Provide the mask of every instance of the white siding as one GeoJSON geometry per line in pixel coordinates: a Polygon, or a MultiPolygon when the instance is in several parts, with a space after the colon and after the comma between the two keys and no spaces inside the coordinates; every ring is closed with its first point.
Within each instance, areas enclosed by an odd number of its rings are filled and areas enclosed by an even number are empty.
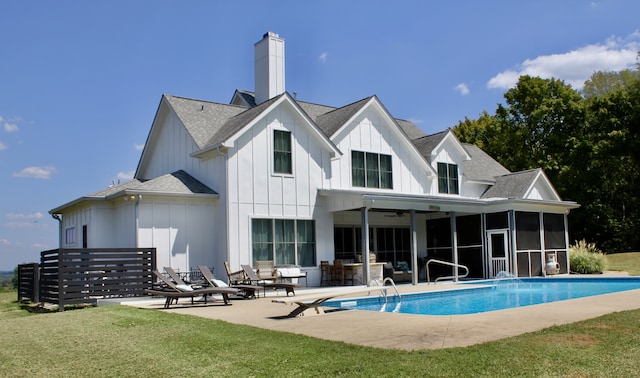
{"type": "MultiPolygon", "coordinates": [[[[393,167],[393,192],[407,194],[426,194],[429,190],[430,183],[427,177],[428,173],[421,157],[407,144],[406,137],[398,132],[395,125],[389,124],[386,118],[381,116],[379,112],[370,107],[363,112],[359,117],[333,137],[333,141],[344,154],[341,159],[332,162],[332,168],[335,173],[331,178],[331,189],[364,189],[351,187],[351,151],[353,150],[391,155],[393,167]]],[[[378,189],[382,192],[389,193],[389,189],[378,189]]],[[[370,191],[375,191],[375,189],[365,188],[370,191]]]]}
{"type": "MultiPolygon", "coordinates": [[[[306,121],[298,117],[289,103],[284,102],[269,114],[260,120],[249,130],[235,141],[235,145],[228,153],[228,187],[229,261],[233,268],[251,262],[251,219],[259,218],[315,219],[318,241],[330,232],[332,238],[332,220],[327,213],[319,208],[317,192],[324,183],[323,177],[330,175],[331,166],[329,156],[313,133],[306,121]],[[292,138],[293,171],[291,175],[273,173],[273,130],[283,130],[291,132],[292,138]]],[[[319,242],[318,251],[322,248],[319,242]]]]}
{"type": "Polygon", "coordinates": [[[182,199],[143,199],[139,206],[139,247],[155,247],[157,251],[157,266],[160,270],[165,266],[170,266],[175,269],[186,270],[202,265],[212,266],[221,270],[223,259],[218,260],[213,252],[216,247],[214,233],[215,228],[214,205],[208,202],[182,199]]]}

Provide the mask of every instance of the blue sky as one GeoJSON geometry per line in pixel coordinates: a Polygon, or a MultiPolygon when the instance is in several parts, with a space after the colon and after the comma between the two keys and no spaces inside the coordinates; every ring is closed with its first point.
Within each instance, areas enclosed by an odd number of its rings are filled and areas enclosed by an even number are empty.
{"type": "Polygon", "coordinates": [[[253,46],[267,30],[277,32],[286,42],[286,88],[301,100],[340,107],[375,94],[395,117],[411,120],[428,133],[442,131],[467,117],[475,119],[485,110],[493,114],[505,91],[523,74],[563,79],[577,88],[596,70],[618,70],[635,66],[640,44],[640,3],[636,1],[320,1],[109,1],[21,1],[0,3],[0,241],[0,270],[10,270],[21,262],[38,262],[40,251],[58,247],[58,223],[47,213],[50,209],[133,176],[162,93],[228,104],[235,89],[253,90],[253,46]]]}

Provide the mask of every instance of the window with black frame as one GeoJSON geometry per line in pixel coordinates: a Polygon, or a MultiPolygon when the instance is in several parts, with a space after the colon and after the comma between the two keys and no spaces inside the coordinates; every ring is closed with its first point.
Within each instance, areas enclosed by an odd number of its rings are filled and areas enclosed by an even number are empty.
{"type": "Polygon", "coordinates": [[[352,185],[356,187],[378,188],[387,189],[393,189],[392,159],[390,155],[359,151],[352,151],[352,185]]]}
{"type": "Polygon", "coordinates": [[[439,193],[448,194],[459,194],[459,187],[458,166],[455,164],[442,163],[440,161],[437,165],[438,177],[438,183],[439,193]]]}

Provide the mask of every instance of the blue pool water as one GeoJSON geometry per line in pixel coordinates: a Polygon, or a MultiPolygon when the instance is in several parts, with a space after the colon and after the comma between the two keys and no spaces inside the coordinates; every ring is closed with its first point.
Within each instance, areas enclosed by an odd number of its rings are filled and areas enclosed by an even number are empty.
{"type": "Polygon", "coordinates": [[[531,278],[481,281],[486,286],[444,291],[403,294],[401,300],[393,295],[394,291],[389,287],[389,295],[387,303],[381,297],[370,297],[329,301],[325,305],[329,307],[354,309],[384,312],[395,312],[411,314],[442,315],[471,314],[578,298],[636,289],[640,289],[640,278],[531,278]]]}

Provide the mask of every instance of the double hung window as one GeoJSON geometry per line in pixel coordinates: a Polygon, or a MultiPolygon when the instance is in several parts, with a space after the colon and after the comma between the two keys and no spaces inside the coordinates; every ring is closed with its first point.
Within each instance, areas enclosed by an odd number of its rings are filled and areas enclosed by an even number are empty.
{"type": "Polygon", "coordinates": [[[278,265],[291,264],[305,266],[315,266],[316,256],[315,221],[311,220],[267,219],[252,219],[252,242],[253,262],[265,260],[272,260],[278,265]]]}
{"type": "Polygon", "coordinates": [[[356,187],[378,188],[389,189],[393,189],[392,170],[392,163],[390,155],[358,151],[352,151],[352,185],[356,187]]]}
{"type": "Polygon", "coordinates": [[[459,188],[458,167],[456,164],[440,163],[440,161],[437,165],[438,173],[438,183],[439,193],[450,194],[459,194],[459,188]]]}
{"type": "Polygon", "coordinates": [[[279,130],[274,130],[273,147],[274,145],[274,161],[273,165],[274,169],[274,173],[287,174],[292,174],[292,151],[291,132],[279,130]]]}

